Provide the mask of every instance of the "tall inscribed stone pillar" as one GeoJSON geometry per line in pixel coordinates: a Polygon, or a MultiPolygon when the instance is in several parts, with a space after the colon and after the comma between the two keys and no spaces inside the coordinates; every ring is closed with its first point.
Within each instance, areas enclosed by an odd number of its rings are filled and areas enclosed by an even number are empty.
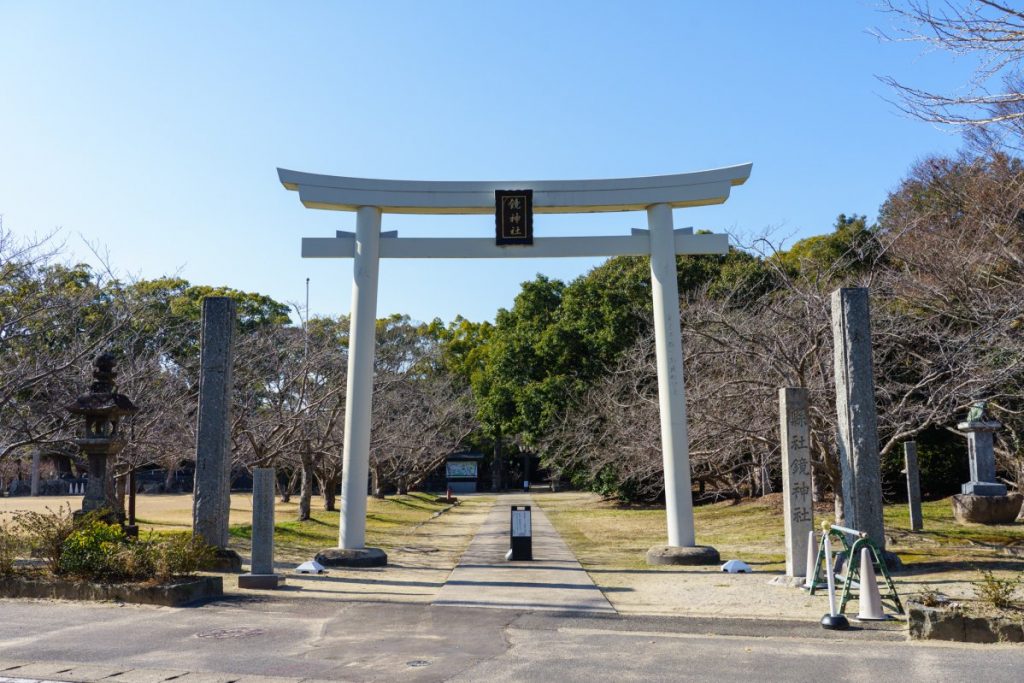
{"type": "Polygon", "coordinates": [[[229,540],[228,527],[229,522],[231,458],[230,435],[232,389],[232,369],[236,306],[234,301],[227,297],[208,297],[203,299],[202,314],[199,402],[197,418],[196,461],[193,513],[193,533],[218,549],[218,568],[229,571],[241,571],[241,558],[227,548],[229,540]]]}
{"type": "Polygon", "coordinates": [[[782,464],[786,562],[786,576],[797,577],[805,575],[808,539],[813,527],[813,513],[811,489],[811,459],[808,408],[809,410],[808,391],[804,388],[780,388],[779,393],[782,464]]]}
{"type": "Polygon", "coordinates": [[[874,390],[868,288],[841,288],[834,291],[831,298],[838,428],[838,442],[845,520],[845,526],[865,532],[881,550],[885,547],[877,418],[874,390]]]}

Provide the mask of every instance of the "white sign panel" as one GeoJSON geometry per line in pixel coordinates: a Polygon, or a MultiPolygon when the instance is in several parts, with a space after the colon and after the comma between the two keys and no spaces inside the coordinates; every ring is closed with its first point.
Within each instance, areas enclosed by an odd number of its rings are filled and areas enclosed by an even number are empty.
{"type": "Polygon", "coordinates": [[[512,513],[512,537],[529,537],[532,535],[531,524],[531,514],[529,510],[521,510],[523,511],[514,510],[512,513]]]}

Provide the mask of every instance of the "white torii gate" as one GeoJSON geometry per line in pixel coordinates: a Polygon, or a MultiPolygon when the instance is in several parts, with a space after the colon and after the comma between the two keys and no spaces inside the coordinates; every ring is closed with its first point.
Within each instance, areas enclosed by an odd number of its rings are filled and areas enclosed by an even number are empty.
{"type": "MultiPolygon", "coordinates": [[[[353,178],[314,174],[278,169],[279,179],[286,189],[297,191],[304,207],[357,212],[356,234],[339,231],[335,237],[302,239],[303,258],[354,258],[344,443],[339,563],[373,561],[371,549],[365,549],[365,531],[379,258],[515,258],[650,255],[668,536],[666,552],[648,554],[649,561],[690,563],[708,556],[695,547],[676,262],[676,254],[726,254],[729,247],[726,235],[692,234],[692,230],[674,230],[672,208],[724,204],[732,188],[747,181],[752,165],[746,164],[685,174],[601,180],[486,182],[410,181],[353,178]],[[634,230],[632,235],[536,238],[531,246],[497,246],[493,238],[398,238],[396,233],[380,233],[382,213],[429,214],[487,214],[495,212],[495,190],[532,189],[534,213],[576,213],[647,210],[648,230],[634,230]]],[[[381,564],[387,559],[377,551],[381,564]]]]}

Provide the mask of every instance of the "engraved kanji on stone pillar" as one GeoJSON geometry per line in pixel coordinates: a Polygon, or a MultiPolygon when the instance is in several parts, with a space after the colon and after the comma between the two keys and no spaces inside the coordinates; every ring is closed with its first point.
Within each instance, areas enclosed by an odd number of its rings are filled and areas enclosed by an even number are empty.
{"type": "Polygon", "coordinates": [[[811,461],[808,404],[808,391],[804,388],[779,388],[779,394],[782,459],[786,562],[786,576],[804,576],[809,533],[813,527],[813,512],[811,488],[811,461]]]}

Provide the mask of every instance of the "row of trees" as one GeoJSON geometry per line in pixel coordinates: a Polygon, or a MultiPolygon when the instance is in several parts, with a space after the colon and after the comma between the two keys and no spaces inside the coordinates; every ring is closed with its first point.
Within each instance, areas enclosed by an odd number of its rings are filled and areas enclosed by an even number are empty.
{"type": "MultiPolygon", "coordinates": [[[[344,421],[348,324],[347,318],[314,318],[299,326],[290,324],[291,308],[263,295],[191,284],[177,277],[124,283],[101,270],[61,262],[59,248],[49,248],[53,240],[20,241],[0,224],[0,429],[0,480],[28,479],[27,462],[37,450],[66,472],[80,464],[73,440],[79,425],[63,408],[87,388],[92,360],[104,348],[118,354],[118,389],[139,404],[140,412],[128,421],[127,444],[115,465],[118,477],[156,466],[165,470],[169,489],[181,467],[194,457],[195,415],[197,405],[201,303],[205,296],[230,296],[237,302],[239,331],[235,354],[235,390],[230,434],[236,467],[276,466],[282,474],[282,495],[299,494],[300,515],[308,517],[314,482],[324,494],[327,508],[333,510],[340,477],[344,421]]],[[[404,316],[378,321],[374,440],[371,453],[375,492],[406,490],[430,474],[473,428],[468,384],[446,369],[441,359],[442,326],[415,324],[404,316]]]]}
{"type": "MultiPolygon", "coordinates": [[[[764,236],[721,256],[679,258],[693,480],[709,498],[770,493],[779,483],[777,388],[803,386],[812,394],[812,450],[818,494],[840,491],[836,449],[830,293],[842,285],[870,287],[882,453],[895,483],[900,443],[914,437],[921,442],[927,484],[936,495],[964,477],[954,453],[963,453],[961,438],[950,431],[972,402],[983,398],[1006,427],[997,440],[1003,475],[1015,486],[1024,480],[1024,278],[1024,165],[998,152],[979,157],[933,158],[921,162],[887,199],[874,226],[857,216],[840,216],[832,233],[800,241],[783,251],[764,236]]],[[[141,406],[118,464],[119,475],[157,464],[172,476],[192,456],[197,390],[199,319],[203,296],[227,295],[239,303],[232,441],[238,466],[278,466],[284,495],[299,494],[302,514],[307,516],[315,484],[333,509],[340,476],[347,364],[347,318],[315,318],[293,326],[290,307],[258,294],[193,285],[177,277],[125,283],[102,271],[64,264],[43,243],[23,244],[0,227],[0,475],[9,481],[35,449],[71,462],[75,424],[63,409],[86,385],[91,360],[102,347],[119,351],[119,387],[141,406]]],[[[509,459],[523,452],[538,454],[553,475],[622,499],[656,500],[663,492],[648,264],[644,258],[615,258],[568,284],[541,276],[525,283],[511,308],[499,310],[495,322],[416,323],[401,315],[378,321],[371,456],[371,492],[405,491],[418,485],[456,449],[470,447],[494,453],[493,470],[499,485],[509,459]]]]}
{"type": "MultiPolygon", "coordinates": [[[[923,160],[888,198],[875,226],[860,217],[840,216],[832,233],[798,242],[785,251],[763,237],[723,255],[679,259],[693,478],[702,494],[715,497],[762,494],[779,484],[776,392],[780,386],[806,386],[812,395],[812,445],[818,493],[840,489],[835,434],[830,292],[841,285],[870,287],[882,452],[895,476],[899,443],[912,438],[922,441],[926,476],[936,494],[962,477],[947,454],[963,450],[950,429],[971,403],[983,398],[1006,427],[998,441],[1003,473],[1015,485],[1024,478],[1024,314],[1019,297],[1024,288],[1024,167],[1012,156],[994,154],[982,156],[923,160]]],[[[276,465],[284,474],[283,495],[298,491],[305,516],[315,482],[332,509],[341,473],[348,330],[346,318],[317,318],[292,326],[289,307],[262,295],[193,285],[177,277],[124,283],[101,271],[63,264],[41,244],[20,243],[0,227],[0,474],[9,481],[33,449],[72,460],[74,424],[63,409],[84,388],[91,360],[102,347],[119,350],[119,386],[143,408],[131,423],[119,473],[159,464],[171,477],[192,455],[197,388],[199,315],[203,296],[227,294],[238,301],[239,327],[232,437],[236,462],[245,467],[276,465]]],[[[643,258],[615,258],[569,284],[541,276],[524,284],[511,309],[498,311],[495,323],[418,324],[401,315],[378,321],[371,461],[373,493],[414,488],[460,446],[495,452],[493,472],[500,480],[506,460],[522,452],[538,453],[554,475],[623,499],[656,500],[662,491],[649,269],[643,258]]]]}
{"type": "MultiPolygon", "coordinates": [[[[952,427],[970,403],[983,398],[1006,427],[997,440],[1002,474],[1015,486],[1024,483],[1024,208],[1024,168],[1019,160],[999,150],[1020,151],[1024,127],[1021,58],[1024,53],[1024,13],[998,0],[933,3],[883,2],[898,24],[882,38],[920,42],[938,50],[975,59],[976,70],[966,87],[952,94],[923,90],[888,77],[906,112],[927,121],[964,128],[974,155],[923,160],[890,194],[873,226],[859,216],[840,216],[831,233],[798,242],[785,251],[768,236],[750,240],[724,256],[679,259],[692,466],[700,494],[712,496],[754,495],[771,491],[779,483],[776,390],[782,386],[806,386],[812,395],[812,449],[817,493],[839,492],[829,298],[837,286],[868,286],[872,293],[875,364],[882,451],[894,482],[899,443],[914,437],[920,442],[925,476],[936,494],[963,478],[954,455],[964,449],[952,427]]],[[[284,496],[297,489],[304,515],[316,481],[333,509],[341,464],[347,336],[346,318],[315,318],[292,326],[290,308],[263,295],[199,286],[174,277],[125,283],[104,270],[63,263],[52,240],[21,242],[0,224],[0,479],[24,476],[22,461],[36,449],[71,462],[74,425],[63,408],[86,384],[91,359],[104,347],[119,351],[120,388],[143,408],[129,426],[130,442],[117,466],[120,475],[152,465],[164,467],[170,477],[192,454],[197,385],[199,312],[204,295],[235,297],[240,313],[232,442],[239,466],[275,465],[285,474],[284,496]]],[[[620,498],[652,501],[662,494],[649,270],[645,258],[616,258],[569,284],[541,277],[524,284],[512,307],[498,312],[494,323],[417,324],[402,315],[379,321],[371,466],[373,493],[414,488],[458,446],[494,452],[492,469],[499,485],[510,455],[537,452],[554,475],[620,498]]]]}
{"type": "MultiPolygon", "coordinates": [[[[863,217],[840,216],[831,234],[800,241],[784,252],[764,237],[720,257],[682,258],[679,262],[692,467],[695,483],[709,496],[755,495],[771,491],[779,482],[777,391],[782,386],[808,387],[812,398],[812,447],[818,492],[840,491],[836,441],[830,294],[838,286],[870,287],[882,454],[894,485],[902,441],[915,438],[922,442],[927,478],[936,495],[967,475],[947,453],[965,452],[963,439],[950,431],[973,401],[988,399],[991,412],[1007,426],[998,442],[1004,474],[1015,485],[1024,473],[1024,306],[1024,204],[1020,203],[1024,169],[1018,160],[999,153],[983,157],[933,158],[920,162],[883,205],[877,225],[867,225],[863,217]]],[[[616,258],[568,285],[541,277],[525,285],[511,310],[500,312],[474,383],[484,425],[520,447],[538,450],[549,467],[582,485],[627,499],[656,499],[663,489],[648,268],[644,259],[616,258]]]]}

